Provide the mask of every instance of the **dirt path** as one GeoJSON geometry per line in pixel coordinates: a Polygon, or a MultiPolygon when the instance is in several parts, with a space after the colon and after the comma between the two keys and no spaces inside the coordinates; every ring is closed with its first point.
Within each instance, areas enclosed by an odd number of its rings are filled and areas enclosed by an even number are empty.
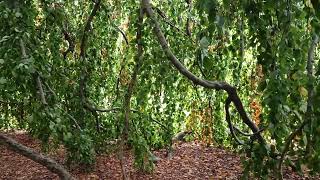
{"type": "MultiPolygon", "coordinates": [[[[155,171],[151,174],[143,173],[135,170],[132,165],[132,156],[127,152],[125,156],[127,166],[131,179],[172,179],[176,180],[189,179],[240,179],[242,170],[239,156],[219,148],[207,147],[202,146],[194,142],[178,144],[175,148],[175,154],[171,160],[165,159],[165,151],[161,151],[154,152],[158,157],[163,158],[156,164],[155,171]]],[[[50,172],[45,168],[30,160],[18,154],[13,152],[5,147],[0,145],[0,179],[58,179],[58,177],[50,172]]],[[[72,171],[72,174],[79,179],[121,179],[121,170],[119,161],[116,155],[112,154],[110,155],[102,155],[98,157],[93,171],[89,173],[86,173],[80,169],[76,169],[72,171]]],[[[21,143],[38,151],[40,151],[40,146],[39,142],[24,134],[9,135],[21,143]]],[[[63,151],[57,151],[55,154],[49,155],[62,164],[64,160],[64,155],[63,151]]],[[[304,179],[291,172],[287,172],[285,176],[286,179],[304,179]]]]}

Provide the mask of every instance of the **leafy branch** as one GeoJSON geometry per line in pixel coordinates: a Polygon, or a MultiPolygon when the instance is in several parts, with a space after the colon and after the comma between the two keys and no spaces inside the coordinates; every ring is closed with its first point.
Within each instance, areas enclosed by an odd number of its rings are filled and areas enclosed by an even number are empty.
{"type": "MultiPolygon", "coordinates": [[[[159,24],[154,15],[153,10],[150,5],[150,0],[142,0],[142,3],[150,19],[153,26],[154,33],[158,39],[159,42],[163,50],[171,62],[179,72],[190,80],[195,84],[206,88],[218,90],[223,90],[227,92],[230,100],[230,104],[232,101],[236,108],[239,113],[241,118],[246,125],[255,133],[260,131],[259,129],[249,118],[237,93],[236,88],[225,82],[219,81],[210,81],[203,79],[201,79],[195,75],[185,68],[183,64],[178,60],[169,47],[167,41],[164,36],[159,24]]],[[[258,132],[254,137],[258,139],[260,143],[265,144],[264,138],[258,132]]],[[[229,130],[233,131],[233,127],[229,130]]]]}
{"type": "Polygon", "coordinates": [[[124,125],[123,138],[122,136],[121,146],[120,161],[122,169],[123,179],[128,179],[125,168],[124,164],[123,153],[124,145],[125,145],[128,138],[129,127],[130,113],[130,103],[131,99],[137,79],[137,76],[141,67],[143,59],[143,53],[142,38],[142,34],[144,11],[142,7],[142,5],[140,9],[139,8],[139,13],[137,25],[137,33],[136,37],[137,45],[137,55],[135,59],[135,66],[133,70],[133,75],[132,73],[131,79],[128,85],[127,92],[126,92],[123,104],[124,113],[125,117],[124,125]]]}
{"type": "MultiPolygon", "coordinates": [[[[90,26],[92,22],[94,17],[97,13],[98,10],[100,6],[101,0],[97,0],[95,3],[93,8],[85,24],[81,40],[80,49],[80,57],[82,61],[82,62],[86,62],[86,56],[85,58],[86,48],[86,44],[88,36],[88,33],[90,29],[90,26]]],[[[87,101],[85,93],[86,85],[86,80],[88,76],[88,74],[86,68],[85,63],[82,64],[82,68],[79,86],[80,90],[80,97],[84,107],[94,114],[98,111],[101,112],[109,112],[110,110],[105,109],[97,108],[92,105],[87,101]]]]}
{"type": "Polygon", "coordinates": [[[185,32],[184,32],[178,27],[168,19],[167,15],[161,10],[157,7],[153,7],[153,9],[155,9],[158,15],[163,19],[165,23],[172,27],[174,29],[188,37],[190,36],[185,32]]]}
{"type": "MultiPolygon", "coordinates": [[[[307,125],[312,123],[312,114],[313,116],[312,108],[313,104],[312,100],[314,95],[314,88],[312,83],[314,77],[313,73],[314,53],[317,44],[320,38],[316,35],[314,35],[309,48],[308,54],[307,65],[306,70],[307,68],[307,74],[310,85],[309,84],[308,88],[307,109],[305,119],[297,129],[290,134],[285,143],[285,145],[280,157],[278,166],[278,170],[279,174],[278,175],[280,179],[283,179],[282,165],[286,154],[292,142],[292,141],[297,135],[302,133],[304,127],[307,125]]],[[[312,146],[308,140],[306,150],[307,154],[308,152],[308,146],[312,146]]]]}

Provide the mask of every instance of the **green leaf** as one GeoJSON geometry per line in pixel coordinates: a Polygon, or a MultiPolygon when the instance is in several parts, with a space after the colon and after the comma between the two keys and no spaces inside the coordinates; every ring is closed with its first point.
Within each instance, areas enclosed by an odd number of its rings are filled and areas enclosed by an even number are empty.
{"type": "Polygon", "coordinates": [[[7,41],[10,37],[11,36],[6,36],[2,37],[2,39],[0,41],[0,43],[7,41]]]}
{"type": "Polygon", "coordinates": [[[210,43],[209,42],[206,37],[202,37],[200,41],[200,45],[201,49],[207,49],[210,43]]]}
{"type": "Polygon", "coordinates": [[[22,17],[22,14],[20,12],[16,12],[15,15],[17,18],[22,17]]]}
{"type": "Polygon", "coordinates": [[[4,77],[0,77],[0,84],[5,84],[7,81],[4,77]]]}

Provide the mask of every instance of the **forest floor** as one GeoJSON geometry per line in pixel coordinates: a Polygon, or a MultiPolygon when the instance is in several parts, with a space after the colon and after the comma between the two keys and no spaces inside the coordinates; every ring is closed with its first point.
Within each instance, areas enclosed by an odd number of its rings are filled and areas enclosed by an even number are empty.
{"type": "MultiPolygon", "coordinates": [[[[195,142],[184,143],[176,144],[174,148],[174,155],[170,160],[165,157],[166,151],[164,150],[155,151],[154,154],[162,159],[156,163],[153,173],[145,173],[135,170],[133,166],[133,156],[129,151],[125,153],[126,168],[131,179],[139,179],[143,180],[148,179],[172,179],[176,180],[183,179],[240,179],[242,169],[239,155],[223,149],[214,147],[207,147],[195,142]]],[[[42,166],[8,149],[6,146],[0,145],[0,179],[58,179],[56,175],[52,173],[42,166]]],[[[117,154],[112,153],[111,154],[101,155],[97,156],[96,164],[91,172],[85,172],[79,168],[76,168],[71,171],[73,175],[79,179],[87,180],[104,179],[122,179],[120,165],[117,154]]],[[[8,135],[17,141],[39,152],[40,152],[40,143],[36,140],[24,133],[12,133],[8,135]]],[[[61,149],[49,154],[50,157],[63,164],[65,158],[63,149],[61,149]]],[[[284,179],[310,179],[298,176],[297,174],[287,169],[284,173],[284,179]]]]}

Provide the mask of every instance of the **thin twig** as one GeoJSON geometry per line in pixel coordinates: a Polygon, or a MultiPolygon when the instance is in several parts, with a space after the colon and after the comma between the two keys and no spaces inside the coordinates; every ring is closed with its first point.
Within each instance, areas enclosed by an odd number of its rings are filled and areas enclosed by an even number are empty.
{"type": "Polygon", "coordinates": [[[127,37],[124,31],[118,27],[116,25],[116,28],[122,35],[125,40],[126,44],[129,45],[129,42],[127,37]]]}
{"type": "Polygon", "coordinates": [[[172,27],[172,28],[176,30],[180,33],[181,33],[187,37],[189,37],[189,35],[185,32],[184,32],[179,28],[172,23],[168,18],[163,11],[162,11],[157,7],[153,7],[159,15],[163,19],[165,23],[172,27]]]}
{"type": "Polygon", "coordinates": [[[36,80],[38,91],[39,89],[40,99],[43,105],[47,105],[48,103],[46,101],[45,94],[43,88],[43,87],[39,74],[37,74],[36,80]]]}

